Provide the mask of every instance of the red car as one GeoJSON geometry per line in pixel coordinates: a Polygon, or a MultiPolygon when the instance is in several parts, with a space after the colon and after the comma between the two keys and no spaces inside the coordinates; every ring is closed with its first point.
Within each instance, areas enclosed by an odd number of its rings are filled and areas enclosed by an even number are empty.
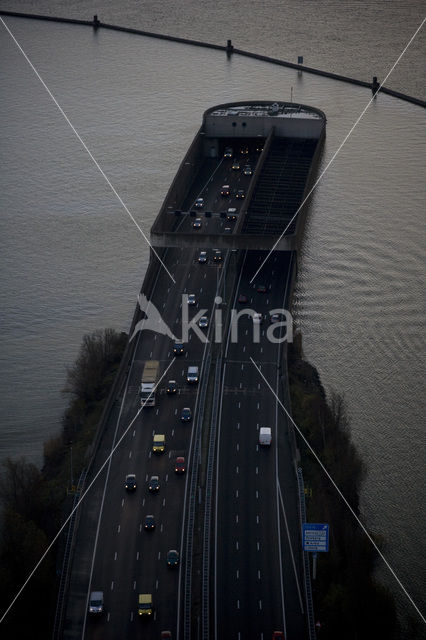
{"type": "Polygon", "coordinates": [[[240,294],[238,298],[238,302],[241,303],[247,303],[248,301],[248,297],[244,294],[240,294]]]}
{"type": "Polygon", "coordinates": [[[185,473],[185,458],[180,456],[176,458],[175,467],[175,471],[177,474],[181,474],[185,473]]]}
{"type": "Polygon", "coordinates": [[[257,287],[257,292],[262,293],[266,293],[267,291],[267,287],[265,285],[261,284],[260,283],[257,287]]]}
{"type": "Polygon", "coordinates": [[[285,637],[283,632],[281,631],[274,631],[272,635],[272,640],[285,640],[285,637]]]}

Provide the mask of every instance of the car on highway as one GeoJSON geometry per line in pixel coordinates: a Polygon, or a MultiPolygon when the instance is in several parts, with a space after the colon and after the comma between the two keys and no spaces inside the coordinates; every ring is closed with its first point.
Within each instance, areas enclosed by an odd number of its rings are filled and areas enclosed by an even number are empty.
{"type": "Polygon", "coordinates": [[[224,158],[232,158],[233,154],[233,148],[231,147],[226,147],[224,151],[224,158]]]}
{"type": "Polygon", "coordinates": [[[237,298],[238,303],[242,303],[243,304],[248,302],[248,297],[244,294],[240,293],[242,294],[239,294],[238,299],[237,298]]]}
{"type": "Polygon", "coordinates": [[[155,518],[153,514],[149,514],[145,516],[144,523],[144,529],[148,531],[151,531],[155,529],[155,518]]]}
{"type": "Polygon", "coordinates": [[[174,469],[176,474],[181,474],[185,473],[186,468],[185,465],[185,458],[179,455],[176,459],[175,463],[175,467],[174,469]]]}
{"type": "Polygon", "coordinates": [[[260,313],[254,313],[253,318],[253,324],[262,324],[263,322],[263,315],[260,313]]]}
{"type": "Polygon", "coordinates": [[[272,313],[270,317],[270,323],[273,324],[281,321],[281,314],[277,313],[272,313]]]}
{"type": "Polygon", "coordinates": [[[218,262],[222,261],[222,254],[221,250],[215,249],[213,252],[213,260],[214,262],[218,262]]]}
{"type": "Polygon", "coordinates": [[[148,485],[148,490],[151,492],[158,492],[160,487],[159,479],[159,475],[152,475],[150,479],[148,485]]]}
{"type": "Polygon", "coordinates": [[[89,614],[101,614],[103,611],[103,591],[92,591],[90,595],[89,604],[89,614]]]}
{"type": "Polygon", "coordinates": [[[239,199],[244,199],[245,197],[245,191],[242,189],[238,190],[237,190],[236,194],[236,198],[239,199]]]}
{"type": "Polygon", "coordinates": [[[249,153],[249,147],[247,145],[243,145],[240,149],[240,154],[243,155],[248,155],[249,153]]]}
{"type": "Polygon", "coordinates": [[[237,209],[234,207],[229,207],[226,214],[226,219],[228,220],[235,221],[237,218],[237,209]]]}
{"type": "Polygon", "coordinates": [[[200,197],[198,198],[197,198],[194,204],[194,207],[199,209],[204,207],[204,198],[200,197]]]}
{"type": "Polygon", "coordinates": [[[184,352],[184,347],[183,343],[177,342],[175,344],[174,342],[173,351],[174,355],[178,356],[183,354],[184,352]]]}
{"type": "Polygon", "coordinates": [[[206,263],[207,261],[207,252],[205,251],[200,251],[198,258],[198,262],[201,263],[206,263]]]}
{"type": "Polygon", "coordinates": [[[197,366],[188,366],[186,379],[188,384],[198,384],[199,380],[199,367],[197,366]]]}
{"type": "Polygon", "coordinates": [[[152,594],[139,594],[138,601],[138,615],[143,616],[151,616],[153,613],[153,607],[152,594]]]}
{"type": "Polygon", "coordinates": [[[155,453],[164,453],[165,449],[165,435],[163,434],[154,434],[153,439],[152,447],[152,451],[155,453]]]}
{"type": "Polygon", "coordinates": [[[160,640],[172,640],[172,635],[171,631],[165,630],[166,631],[162,631],[160,635],[160,640]]]}
{"type": "Polygon", "coordinates": [[[188,422],[190,421],[192,417],[192,413],[190,408],[189,407],[185,407],[181,410],[181,414],[180,418],[182,422],[188,422]]]}
{"type": "Polygon", "coordinates": [[[179,565],[179,553],[177,550],[173,549],[167,552],[167,565],[170,567],[175,567],[179,565]]]}
{"type": "Polygon", "coordinates": [[[263,143],[258,143],[256,147],[256,152],[261,153],[263,150],[263,143]]]}
{"type": "Polygon", "coordinates": [[[202,328],[207,328],[208,326],[208,320],[207,316],[201,316],[198,322],[199,327],[202,328]]]}
{"type": "Polygon", "coordinates": [[[127,474],[125,480],[125,489],[128,491],[134,491],[136,488],[136,478],[135,474],[131,473],[133,474],[127,474]]]}
{"type": "Polygon", "coordinates": [[[240,168],[240,163],[239,161],[235,159],[232,164],[231,167],[232,170],[239,170],[240,168]]]}
{"type": "Polygon", "coordinates": [[[253,174],[252,168],[248,165],[246,165],[243,169],[243,175],[250,176],[253,174]]]}
{"type": "Polygon", "coordinates": [[[283,632],[281,631],[274,631],[272,635],[272,640],[285,640],[285,637],[283,632]]]}
{"type": "Polygon", "coordinates": [[[194,229],[200,229],[202,227],[202,223],[201,218],[196,218],[193,223],[192,226],[194,229]]]}
{"type": "Polygon", "coordinates": [[[221,196],[228,197],[230,194],[230,186],[226,184],[221,187],[221,193],[220,191],[221,196]]]}
{"type": "Polygon", "coordinates": [[[170,395],[175,394],[177,391],[177,384],[175,380],[169,380],[169,381],[166,388],[166,393],[170,395]]]}
{"type": "Polygon", "coordinates": [[[192,294],[188,294],[187,299],[187,304],[190,305],[195,305],[196,303],[196,299],[195,294],[191,293],[192,294]]]}
{"type": "Polygon", "coordinates": [[[266,285],[262,284],[259,284],[257,287],[257,292],[261,293],[265,293],[267,292],[267,288],[266,285]]]}

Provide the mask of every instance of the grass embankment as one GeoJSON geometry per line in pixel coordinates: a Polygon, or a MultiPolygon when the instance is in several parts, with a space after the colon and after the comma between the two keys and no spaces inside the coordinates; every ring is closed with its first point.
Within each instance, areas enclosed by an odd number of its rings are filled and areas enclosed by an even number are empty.
{"type": "MultiPolygon", "coordinates": [[[[330,527],[330,552],[318,554],[317,577],[313,584],[315,618],[322,624],[317,633],[320,640],[365,640],[382,638],[393,639],[397,637],[397,621],[394,601],[390,592],[374,579],[374,571],[378,556],[374,548],[306,445],[298,438],[307,497],[307,521],[314,523],[328,523],[330,527]]],[[[293,418],[355,512],[359,516],[359,496],[366,469],[351,439],[348,419],[342,397],[334,394],[328,400],[316,369],[303,359],[300,334],[289,347],[289,376],[293,418]]],[[[382,546],[383,541],[370,533],[378,546],[382,546]]]]}
{"type": "MultiPolygon", "coordinates": [[[[61,432],[44,444],[44,462],[41,470],[24,458],[4,460],[0,483],[0,499],[2,527],[0,537],[0,610],[2,615],[30,574],[70,511],[72,498],[69,492],[71,481],[71,446],[72,450],[72,472],[75,484],[86,463],[87,448],[92,442],[102,411],[127,342],[127,335],[108,329],[84,336],[79,355],[74,365],[67,373],[67,384],[64,392],[71,394],[70,403],[63,416],[61,432]]],[[[59,580],[56,553],[59,547],[55,546],[47,556],[35,573],[0,626],[1,638],[27,638],[44,640],[51,636],[59,580]]]]}

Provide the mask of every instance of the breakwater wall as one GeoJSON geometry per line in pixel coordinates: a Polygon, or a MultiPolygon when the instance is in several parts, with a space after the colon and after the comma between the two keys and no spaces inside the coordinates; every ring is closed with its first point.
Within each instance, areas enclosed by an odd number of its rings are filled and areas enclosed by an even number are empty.
{"type": "Polygon", "coordinates": [[[96,31],[100,28],[153,38],[160,39],[192,46],[208,48],[225,52],[228,56],[239,55],[276,65],[298,70],[370,89],[373,93],[380,92],[425,108],[426,101],[382,86],[378,92],[380,84],[375,77],[369,82],[299,64],[264,55],[243,50],[234,47],[229,39],[226,45],[220,45],[203,41],[152,32],[126,27],[104,23],[99,20],[96,14],[92,20],[83,20],[10,11],[0,10],[0,16],[13,17],[47,21],[91,27],[96,31]]]}

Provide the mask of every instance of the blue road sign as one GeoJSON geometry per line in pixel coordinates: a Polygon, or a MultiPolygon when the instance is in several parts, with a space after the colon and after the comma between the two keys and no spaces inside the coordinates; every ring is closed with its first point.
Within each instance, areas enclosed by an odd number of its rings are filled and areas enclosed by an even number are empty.
{"type": "Polygon", "coordinates": [[[302,531],[303,535],[303,550],[311,552],[328,552],[329,548],[329,524],[322,524],[304,523],[302,531]]]}

